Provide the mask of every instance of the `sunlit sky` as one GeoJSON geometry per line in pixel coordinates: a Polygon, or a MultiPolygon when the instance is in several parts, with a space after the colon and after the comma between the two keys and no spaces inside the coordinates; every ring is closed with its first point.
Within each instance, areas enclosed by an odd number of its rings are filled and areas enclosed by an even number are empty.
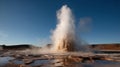
{"type": "Polygon", "coordinates": [[[56,27],[57,22],[56,15],[56,11],[66,4],[69,8],[70,7],[74,15],[75,19],[75,24],[78,25],[80,21],[80,19],[85,17],[89,17],[93,20],[90,23],[90,27],[87,27],[89,31],[81,31],[80,36],[83,40],[90,44],[97,43],[120,43],[120,0],[0,0],[0,44],[28,44],[41,45],[45,44],[50,43],[50,37],[51,33],[50,31],[56,27]]]}

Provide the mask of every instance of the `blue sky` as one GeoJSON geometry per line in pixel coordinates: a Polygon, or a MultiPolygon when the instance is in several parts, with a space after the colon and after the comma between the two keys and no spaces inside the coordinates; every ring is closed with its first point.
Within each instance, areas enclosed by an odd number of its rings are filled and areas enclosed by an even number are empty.
{"type": "Polygon", "coordinates": [[[80,33],[81,38],[87,42],[88,43],[120,43],[120,0],[0,0],[0,44],[22,44],[26,43],[30,44],[34,44],[36,45],[41,44],[41,45],[45,43],[45,44],[50,42],[49,38],[51,34],[50,31],[50,30],[54,29],[57,23],[56,16],[56,11],[62,7],[62,5],[67,5],[71,8],[73,13],[75,17],[75,22],[76,26],[79,22],[80,20],[80,18],[88,17],[92,18],[91,27],[90,26],[90,31],[80,33]]]}

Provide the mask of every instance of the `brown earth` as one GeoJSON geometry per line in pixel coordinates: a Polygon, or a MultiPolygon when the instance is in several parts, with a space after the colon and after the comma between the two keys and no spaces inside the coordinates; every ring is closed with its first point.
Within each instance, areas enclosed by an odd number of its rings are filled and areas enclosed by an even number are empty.
{"type": "Polygon", "coordinates": [[[94,44],[90,45],[90,48],[100,50],[120,50],[120,43],[115,43],[113,44],[94,44]]]}

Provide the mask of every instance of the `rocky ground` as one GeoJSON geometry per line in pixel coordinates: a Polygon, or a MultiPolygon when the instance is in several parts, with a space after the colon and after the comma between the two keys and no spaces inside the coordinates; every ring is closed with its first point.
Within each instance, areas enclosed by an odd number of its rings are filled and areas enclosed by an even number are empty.
{"type": "MultiPolygon", "coordinates": [[[[61,53],[40,53],[36,52],[38,53],[32,53],[37,51],[39,50],[33,50],[36,49],[41,49],[37,47],[28,47],[28,46],[23,49],[20,49],[20,47],[19,45],[19,49],[13,49],[15,48],[9,49],[12,48],[10,47],[3,47],[7,49],[1,48],[0,53],[0,67],[119,67],[120,65],[120,53],[104,53],[104,52],[102,53],[98,51],[97,53],[95,52],[77,52],[61,53]],[[9,48],[8,50],[7,48],[8,48],[9,48]]],[[[15,45],[14,47],[17,48],[15,45]]],[[[23,46],[21,47],[21,48],[23,48],[23,46]]],[[[95,46],[94,49],[96,48],[95,46]]]]}

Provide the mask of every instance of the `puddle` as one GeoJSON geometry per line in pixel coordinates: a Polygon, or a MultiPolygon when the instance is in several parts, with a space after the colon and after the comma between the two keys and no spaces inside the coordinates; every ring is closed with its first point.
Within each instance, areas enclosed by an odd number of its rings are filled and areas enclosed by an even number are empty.
{"type": "Polygon", "coordinates": [[[46,64],[48,64],[53,60],[36,60],[32,63],[28,65],[33,66],[46,64]]]}
{"type": "Polygon", "coordinates": [[[12,63],[19,64],[24,64],[24,62],[20,60],[15,60],[11,62],[14,62],[12,63]]]}
{"type": "Polygon", "coordinates": [[[2,66],[10,62],[8,61],[13,59],[15,58],[10,57],[0,57],[0,66],[2,66]]]}
{"type": "MultiPolygon", "coordinates": [[[[96,60],[92,63],[93,62],[87,62],[83,63],[79,62],[76,62],[72,60],[64,58],[65,59],[56,59],[52,60],[54,59],[50,60],[36,60],[32,63],[28,65],[31,66],[36,66],[43,65],[43,67],[120,67],[120,62],[109,61],[101,60],[96,60]]],[[[0,67],[8,63],[10,62],[8,61],[15,59],[12,57],[0,57],[0,67]]],[[[25,63],[21,60],[17,60],[17,59],[13,61],[11,61],[15,64],[23,64],[25,63]]]]}

